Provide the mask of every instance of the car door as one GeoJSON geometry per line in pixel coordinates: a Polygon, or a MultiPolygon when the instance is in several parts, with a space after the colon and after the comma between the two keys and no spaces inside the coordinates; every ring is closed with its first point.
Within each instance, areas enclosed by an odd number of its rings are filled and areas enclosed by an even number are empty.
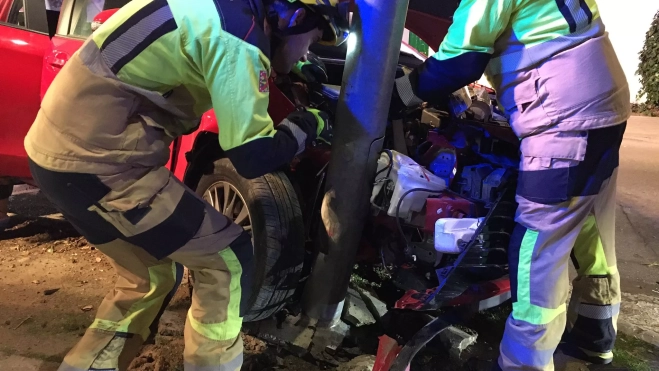
{"type": "Polygon", "coordinates": [[[0,176],[29,177],[30,175],[27,163],[27,157],[23,145],[23,140],[38,111],[40,102],[39,98],[43,57],[50,45],[44,0],[0,0],[0,176]]]}
{"type": "MultiPolygon", "coordinates": [[[[84,42],[92,33],[94,29],[94,23],[102,22],[113,13],[109,10],[116,10],[127,4],[131,0],[63,0],[60,17],[55,34],[52,39],[50,50],[45,54],[45,63],[43,64],[41,96],[43,96],[58,73],[73,54],[81,47],[84,42]]],[[[171,169],[173,165],[173,157],[171,156],[166,166],[171,169]]],[[[175,142],[170,147],[171,153],[175,154],[175,147],[179,144],[175,142]]]]}
{"type": "Polygon", "coordinates": [[[62,5],[60,18],[49,52],[46,53],[42,76],[42,96],[57,74],[72,55],[81,47],[84,42],[92,33],[92,24],[95,18],[100,12],[111,9],[118,9],[130,1],[128,0],[65,0],[62,5]]]}

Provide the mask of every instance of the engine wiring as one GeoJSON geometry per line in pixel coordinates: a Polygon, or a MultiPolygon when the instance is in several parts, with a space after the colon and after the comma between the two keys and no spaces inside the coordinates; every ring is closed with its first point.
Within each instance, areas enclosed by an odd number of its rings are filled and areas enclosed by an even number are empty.
{"type": "Polygon", "coordinates": [[[396,209],[395,216],[397,227],[402,239],[405,241],[405,248],[409,250],[409,245],[407,240],[405,237],[400,219],[400,208],[405,198],[410,194],[416,192],[424,192],[436,194],[440,194],[446,190],[439,191],[422,188],[414,188],[405,192],[400,198],[397,204],[396,209]]]}
{"type": "Polygon", "coordinates": [[[385,178],[389,178],[391,171],[393,167],[393,155],[390,149],[384,149],[384,150],[380,152],[380,154],[385,153],[387,154],[389,158],[389,162],[387,166],[377,172],[376,171],[375,177],[377,178],[378,175],[387,170],[389,170],[386,175],[385,178]]]}
{"type": "MultiPolygon", "coordinates": [[[[409,241],[405,236],[400,217],[400,209],[405,198],[409,195],[415,192],[426,192],[433,195],[438,195],[444,193],[463,198],[477,204],[482,201],[466,196],[447,188],[440,191],[423,188],[415,188],[407,191],[400,197],[396,206],[395,217],[397,228],[401,238],[404,242],[404,246],[406,250],[410,249],[409,241]]],[[[393,167],[393,155],[391,151],[386,149],[379,153],[385,153],[388,155],[389,159],[387,166],[381,169],[376,173],[376,177],[385,171],[389,170],[385,176],[375,183],[384,182],[383,190],[386,194],[386,184],[394,181],[389,177],[393,167]]],[[[389,270],[387,267],[383,249],[380,247],[380,255],[383,266],[385,269],[389,270]]],[[[380,209],[383,210],[385,206],[379,205],[380,209]]]]}
{"type": "MultiPolygon", "coordinates": [[[[448,188],[440,191],[433,190],[422,188],[415,188],[407,191],[401,196],[398,202],[396,207],[395,218],[398,231],[405,244],[405,248],[409,250],[409,243],[407,239],[404,234],[401,221],[400,214],[400,208],[405,198],[410,194],[416,192],[425,192],[435,194],[447,193],[464,198],[462,195],[449,189],[448,188]]],[[[384,257],[382,253],[382,259],[384,263],[384,257]]],[[[480,226],[480,223],[477,225],[480,226]]]]}
{"type": "Polygon", "coordinates": [[[408,247],[408,243],[404,236],[401,222],[400,221],[401,218],[399,216],[400,208],[405,197],[412,193],[417,192],[424,192],[436,194],[447,193],[451,194],[455,196],[461,197],[473,202],[480,202],[477,200],[471,199],[449,189],[448,188],[440,191],[433,190],[422,188],[415,188],[409,190],[402,195],[397,204],[395,216],[397,224],[398,230],[405,242],[406,247],[408,247]]]}
{"type": "Polygon", "coordinates": [[[390,192],[394,190],[390,190],[388,186],[389,183],[393,183],[393,181],[390,177],[393,166],[393,154],[389,149],[385,149],[380,152],[380,154],[385,153],[389,156],[389,163],[385,167],[381,169],[375,174],[375,179],[379,175],[388,170],[387,174],[380,179],[375,181],[375,185],[382,183],[382,199],[383,203],[381,205],[374,201],[374,206],[378,207],[380,210],[384,210],[389,205],[386,205],[386,200],[391,196],[390,192]]]}

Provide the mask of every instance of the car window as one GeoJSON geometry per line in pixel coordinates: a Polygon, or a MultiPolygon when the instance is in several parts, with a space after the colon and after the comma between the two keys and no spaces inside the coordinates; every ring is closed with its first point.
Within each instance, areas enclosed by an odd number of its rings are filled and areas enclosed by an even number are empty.
{"type": "Polygon", "coordinates": [[[48,33],[48,26],[46,18],[46,5],[44,0],[0,0],[0,24],[3,24],[41,33],[48,33]]]}
{"type": "Polygon", "coordinates": [[[24,4],[24,0],[0,0],[0,22],[5,23],[16,26],[22,27],[26,27],[25,8],[24,4]]]}
{"type": "Polygon", "coordinates": [[[70,25],[70,35],[78,37],[86,38],[91,35],[92,31],[91,25],[97,14],[104,10],[120,8],[126,4],[130,0],[76,0],[74,4],[71,27],[70,25]]]}

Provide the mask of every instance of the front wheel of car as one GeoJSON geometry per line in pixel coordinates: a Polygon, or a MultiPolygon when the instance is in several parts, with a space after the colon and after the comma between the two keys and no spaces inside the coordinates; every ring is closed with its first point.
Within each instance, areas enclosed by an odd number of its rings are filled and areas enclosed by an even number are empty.
{"type": "Polygon", "coordinates": [[[276,172],[250,180],[239,175],[228,159],[220,159],[214,163],[214,173],[205,175],[200,180],[196,192],[214,207],[242,227],[251,234],[254,247],[255,265],[253,284],[249,299],[250,307],[244,317],[244,321],[257,321],[271,316],[283,308],[295,292],[303,266],[304,254],[304,226],[302,214],[297,195],[288,177],[282,172],[276,172]]]}

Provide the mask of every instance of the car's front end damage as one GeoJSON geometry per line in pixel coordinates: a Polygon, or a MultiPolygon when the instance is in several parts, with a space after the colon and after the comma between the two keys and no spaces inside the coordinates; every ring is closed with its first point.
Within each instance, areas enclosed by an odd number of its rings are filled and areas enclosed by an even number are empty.
{"type": "MultiPolygon", "coordinates": [[[[376,175],[371,181],[369,209],[350,283],[375,294],[394,311],[415,311],[434,316],[457,308],[461,311],[474,312],[498,306],[510,298],[507,251],[516,211],[515,194],[519,156],[519,142],[497,105],[495,92],[483,86],[472,84],[446,98],[442,105],[434,106],[425,105],[409,111],[403,119],[387,122],[382,151],[376,159],[376,175]]],[[[327,236],[317,231],[328,227],[326,187],[327,174],[332,148],[320,142],[293,164],[289,175],[297,185],[305,221],[305,234],[309,255],[306,272],[310,272],[314,254],[328,254],[327,236]]],[[[319,57],[326,62],[331,85],[310,84],[279,77],[275,83],[290,103],[289,108],[300,104],[326,110],[335,118],[340,93],[341,73],[345,63],[340,54],[335,53],[319,57]]],[[[400,54],[398,76],[422,62],[412,55],[400,54]]],[[[435,323],[431,328],[443,329],[435,323]]],[[[338,119],[335,126],[344,124],[338,119]]]]}

